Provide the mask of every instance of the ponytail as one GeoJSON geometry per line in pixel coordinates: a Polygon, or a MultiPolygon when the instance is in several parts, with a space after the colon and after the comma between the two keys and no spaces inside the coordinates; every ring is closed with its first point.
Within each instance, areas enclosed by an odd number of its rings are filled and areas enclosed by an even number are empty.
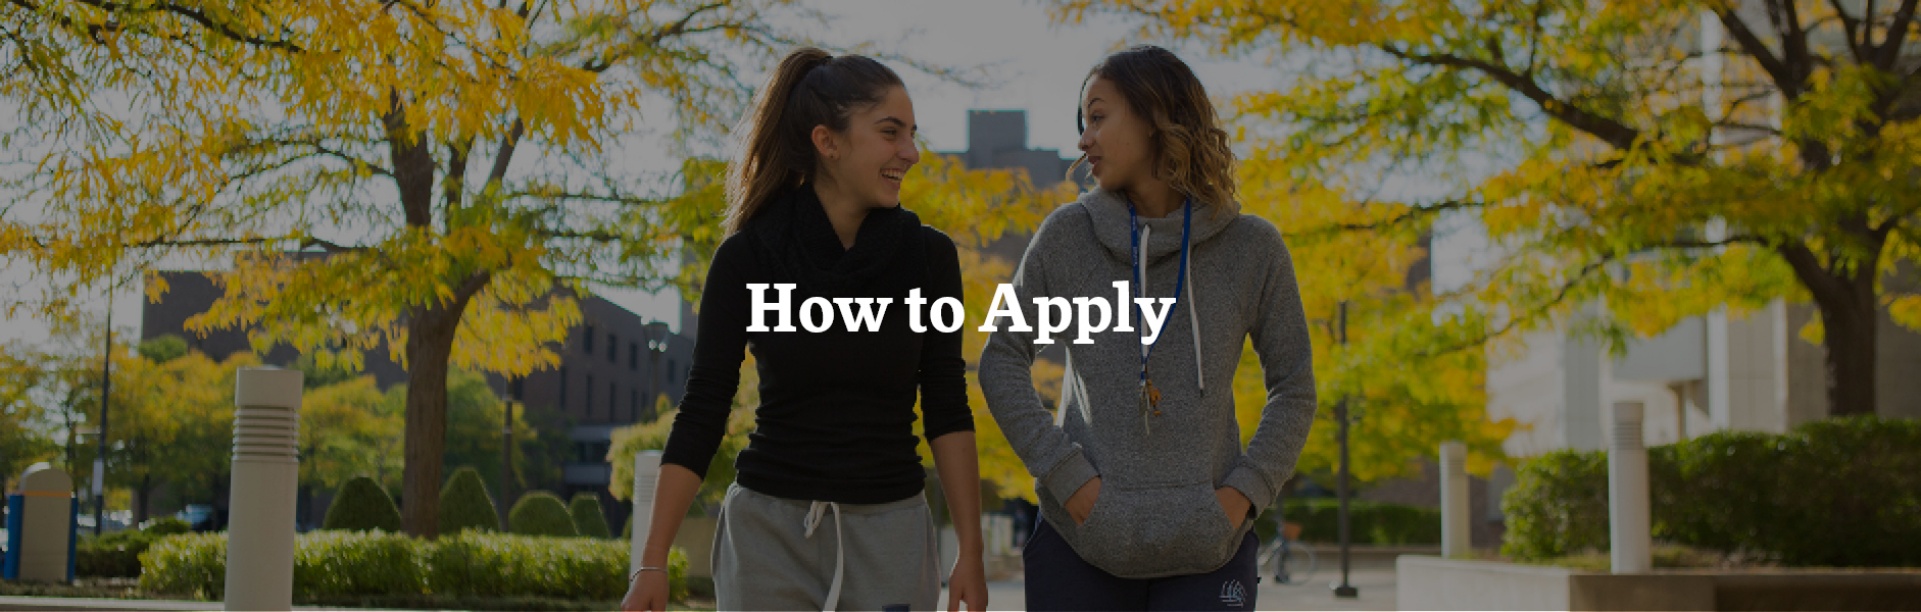
{"type": "Polygon", "coordinates": [[[739,156],[730,169],[726,185],[727,209],[722,228],[728,236],[741,230],[763,205],[784,190],[810,182],[817,166],[817,154],[810,135],[814,127],[823,125],[836,132],[847,130],[849,117],[856,107],[878,104],[889,88],[903,85],[895,72],[867,57],[855,55],[836,57],[819,48],[803,47],[788,53],[756,96],[749,114],[735,131],[742,136],[739,156]]]}

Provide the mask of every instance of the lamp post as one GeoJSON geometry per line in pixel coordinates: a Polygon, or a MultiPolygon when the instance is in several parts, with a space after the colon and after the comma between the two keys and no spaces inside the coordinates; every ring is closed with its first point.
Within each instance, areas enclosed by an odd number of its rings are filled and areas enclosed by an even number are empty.
{"type": "MultiPolygon", "coordinates": [[[[1334,589],[1334,596],[1338,598],[1358,598],[1358,589],[1349,583],[1350,565],[1350,542],[1349,483],[1350,469],[1348,396],[1344,388],[1336,408],[1336,417],[1338,424],[1339,463],[1338,486],[1339,503],[1338,526],[1341,550],[1341,581],[1334,589]]],[[[1337,321],[1337,342],[1341,347],[1346,345],[1347,310],[1348,302],[1344,300],[1339,303],[1337,321]]]]}
{"type": "Polygon", "coordinates": [[[500,481],[500,503],[497,509],[502,525],[507,524],[508,508],[512,498],[513,468],[513,425],[515,404],[522,400],[524,377],[515,376],[509,379],[508,396],[503,403],[503,418],[502,429],[503,441],[502,454],[503,460],[500,481]]]}
{"type": "Polygon", "coordinates": [[[112,312],[116,282],[110,280],[107,290],[107,303],[101,377],[101,397],[99,435],[98,439],[99,447],[93,466],[92,489],[95,513],[94,536],[100,536],[103,528],[105,499],[104,492],[105,462],[109,451],[108,428],[111,391],[111,356],[113,348],[112,312]]]}
{"type": "Polygon", "coordinates": [[[644,326],[648,343],[649,371],[648,394],[646,398],[646,409],[651,419],[655,416],[654,411],[661,393],[660,386],[661,378],[659,370],[660,355],[666,351],[669,333],[664,323],[657,321],[648,323],[644,326]]]}

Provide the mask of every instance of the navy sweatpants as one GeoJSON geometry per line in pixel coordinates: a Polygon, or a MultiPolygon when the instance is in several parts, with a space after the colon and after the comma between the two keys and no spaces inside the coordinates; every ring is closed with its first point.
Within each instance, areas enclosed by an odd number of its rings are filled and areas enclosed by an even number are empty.
{"type": "Polygon", "coordinates": [[[1258,537],[1249,532],[1234,557],[1224,566],[1210,573],[1150,579],[1129,579],[1117,577],[1082,560],[1047,521],[1041,519],[1023,551],[1025,574],[1026,610],[1214,610],[1231,611],[1254,610],[1258,573],[1258,537]]]}

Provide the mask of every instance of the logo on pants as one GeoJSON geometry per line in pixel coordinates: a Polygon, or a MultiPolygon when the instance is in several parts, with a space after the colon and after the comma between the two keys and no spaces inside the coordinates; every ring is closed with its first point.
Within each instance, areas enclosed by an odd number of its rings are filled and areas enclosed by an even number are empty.
{"type": "Polygon", "coordinates": [[[1231,580],[1223,584],[1220,594],[1220,598],[1221,602],[1231,607],[1241,607],[1245,605],[1246,597],[1246,591],[1244,586],[1237,580],[1231,580]]]}

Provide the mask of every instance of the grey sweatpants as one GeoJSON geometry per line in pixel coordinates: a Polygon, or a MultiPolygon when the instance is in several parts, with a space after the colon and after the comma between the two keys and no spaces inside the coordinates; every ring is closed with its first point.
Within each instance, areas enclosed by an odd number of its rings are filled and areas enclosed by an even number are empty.
{"type": "Polygon", "coordinates": [[[723,610],[930,610],[939,605],[940,584],[935,531],[927,502],[923,495],[884,504],[862,505],[793,500],[758,493],[737,484],[731,484],[723,501],[712,559],[718,609],[723,610]],[[838,561],[841,578],[837,601],[830,603],[838,561]]]}

